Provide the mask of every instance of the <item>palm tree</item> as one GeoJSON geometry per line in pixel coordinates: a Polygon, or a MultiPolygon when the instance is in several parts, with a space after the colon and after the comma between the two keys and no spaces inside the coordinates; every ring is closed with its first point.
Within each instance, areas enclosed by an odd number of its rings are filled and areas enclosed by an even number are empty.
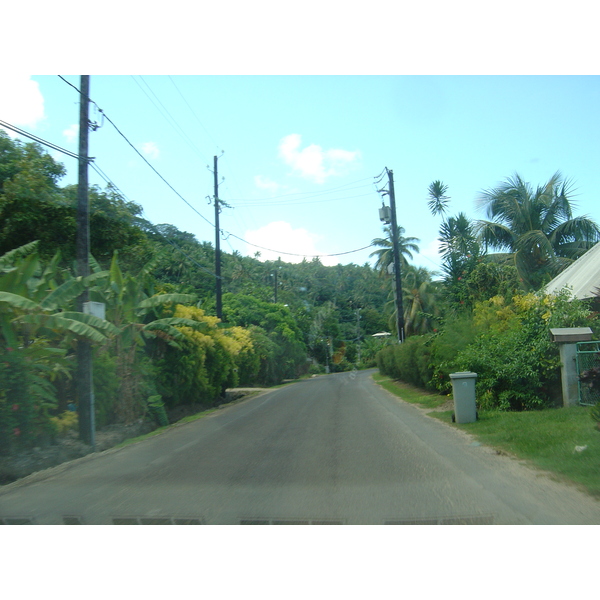
{"type": "MultiPolygon", "coordinates": [[[[377,256],[377,260],[374,267],[382,276],[387,274],[388,266],[393,263],[393,248],[391,240],[391,226],[384,227],[384,232],[388,235],[384,238],[377,238],[372,241],[372,245],[381,247],[371,253],[369,257],[377,256]]],[[[412,251],[419,253],[419,248],[417,244],[420,240],[414,237],[403,237],[405,231],[403,227],[398,226],[398,244],[401,263],[401,267],[406,267],[408,264],[406,257],[413,259],[412,251]]]]}
{"type": "Polygon", "coordinates": [[[447,281],[455,282],[464,277],[474,267],[481,255],[481,248],[477,239],[474,225],[462,211],[455,217],[450,217],[442,223],[439,232],[440,252],[443,258],[443,264],[442,269],[446,276],[447,281]]]}
{"type": "Polygon", "coordinates": [[[494,258],[505,263],[514,264],[525,286],[532,289],[538,289],[600,240],[600,229],[594,221],[585,216],[573,217],[571,200],[572,190],[570,182],[563,179],[558,171],[545,184],[534,189],[517,174],[503,182],[498,187],[482,192],[478,204],[485,212],[489,220],[481,220],[476,224],[481,241],[487,246],[500,251],[494,258]]]}
{"type": "Polygon", "coordinates": [[[438,179],[429,185],[428,190],[429,199],[428,206],[433,216],[439,214],[443,217],[447,209],[450,198],[446,193],[448,189],[448,186],[438,179]]]}
{"type": "Polygon", "coordinates": [[[403,281],[404,309],[404,316],[407,335],[428,333],[433,327],[433,319],[439,312],[436,303],[436,285],[432,278],[434,273],[423,267],[415,267],[411,266],[406,273],[403,281]]]}

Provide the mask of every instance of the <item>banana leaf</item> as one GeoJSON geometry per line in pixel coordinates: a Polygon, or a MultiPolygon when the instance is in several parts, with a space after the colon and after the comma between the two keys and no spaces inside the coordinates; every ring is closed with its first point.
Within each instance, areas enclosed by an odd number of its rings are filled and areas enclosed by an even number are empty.
{"type": "Polygon", "coordinates": [[[40,310],[40,305],[33,301],[21,295],[16,294],[9,292],[4,291],[0,291],[0,303],[7,303],[11,308],[16,309],[28,311],[33,310],[40,310]]]}
{"type": "Polygon", "coordinates": [[[32,314],[14,318],[12,323],[21,324],[27,324],[32,325],[36,328],[45,328],[59,333],[69,331],[78,336],[93,342],[101,343],[105,342],[107,338],[93,327],[83,322],[67,318],[57,315],[32,314]]]}

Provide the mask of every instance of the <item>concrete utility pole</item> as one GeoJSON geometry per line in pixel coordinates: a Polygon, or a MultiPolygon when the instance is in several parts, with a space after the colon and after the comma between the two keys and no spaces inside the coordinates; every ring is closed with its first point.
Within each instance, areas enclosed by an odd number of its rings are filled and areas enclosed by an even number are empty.
{"type": "MultiPolygon", "coordinates": [[[[89,264],[90,244],[88,178],[89,100],[89,76],[82,75],[80,79],[79,155],[76,222],[77,228],[76,244],[77,276],[86,277],[90,274],[89,264]]],[[[95,448],[95,418],[92,369],[92,350],[90,342],[80,339],[77,343],[76,355],[77,359],[76,376],[76,384],[78,403],[79,438],[85,443],[95,448]]],[[[77,308],[80,312],[84,312],[84,305],[89,299],[89,293],[87,289],[78,298],[77,308]]]]}
{"type": "Polygon", "coordinates": [[[397,223],[397,218],[394,187],[393,172],[386,168],[389,180],[389,190],[391,213],[391,228],[394,264],[395,297],[396,309],[396,319],[398,340],[401,344],[404,340],[404,321],[403,308],[402,287],[401,268],[399,246],[399,233],[397,223]]]}
{"type": "Polygon", "coordinates": [[[217,156],[214,156],[214,193],[215,215],[215,226],[216,230],[215,237],[215,263],[216,285],[216,316],[220,319],[222,319],[222,294],[221,263],[220,240],[220,236],[219,215],[220,211],[218,195],[218,185],[217,156]]]}

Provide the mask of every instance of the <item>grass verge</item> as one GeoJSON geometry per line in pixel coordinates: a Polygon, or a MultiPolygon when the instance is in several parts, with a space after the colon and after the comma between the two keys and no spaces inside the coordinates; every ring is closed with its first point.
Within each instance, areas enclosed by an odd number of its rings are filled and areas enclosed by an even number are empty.
{"type": "Polygon", "coordinates": [[[403,400],[412,404],[418,404],[426,408],[437,408],[446,402],[448,398],[444,396],[414,387],[414,386],[398,381],[392,379],[379,373],[374,373],[373,376],[374,381],[390,392],[402,398],[403,400]]]}
{"type": "MultiPolygon", "coordinates": [[[[478,441],[494,448],[530,462],[537,467],[555,474],[560,479],[572,482],[581,486],[594,496],[600,499],[600,434],[590,416],[590,407],[561,408],[522,412],[479,411],[479,421],[468,424],[451,423],[452,411],[432,412],[428,414],[454,427],[462,429],[475,437],[478,441]]],[[[395,382],[377,373],[373,378],[378,383],[404,400],[428,408],[434,408],[436,404],[429,393],[399,382],[395,382]]],[[[445,402],[445,397],[437,396],[442,399],[437,406],[445,402]]]]}

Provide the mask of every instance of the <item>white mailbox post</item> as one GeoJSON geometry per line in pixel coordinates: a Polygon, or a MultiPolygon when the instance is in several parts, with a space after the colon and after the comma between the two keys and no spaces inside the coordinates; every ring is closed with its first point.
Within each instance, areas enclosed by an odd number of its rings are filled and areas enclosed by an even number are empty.
{"type": "Polygon", "coordinates": [[[563,404],[565,407],[579,405],[579,399],[578,376],[576,364],[576,348],[577,342],[586,341],[591,341],[593,331],[588,327],[581,328],[555,328],[550,330],[552,341],[559,344],[559,348],[561,364],[561,377],[563,404]]]}

